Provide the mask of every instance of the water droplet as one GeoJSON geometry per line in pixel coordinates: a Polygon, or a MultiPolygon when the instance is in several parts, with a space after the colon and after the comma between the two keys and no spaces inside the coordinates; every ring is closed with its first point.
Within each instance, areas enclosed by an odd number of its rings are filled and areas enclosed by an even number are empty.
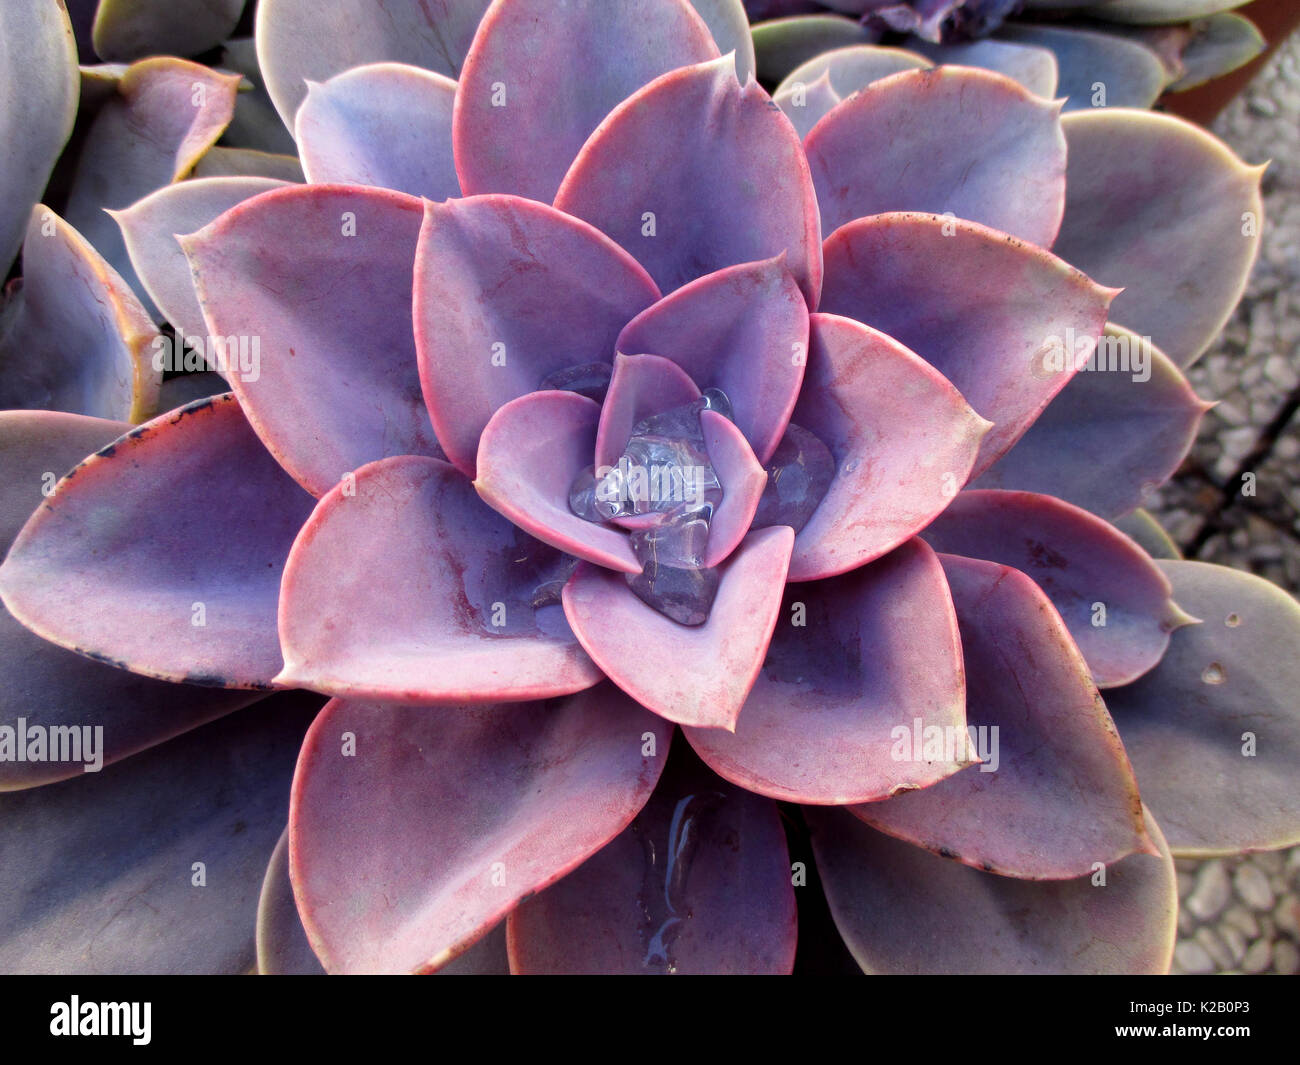
{"type": "Polygon", "coordinates": [[[1228,627],[1238,627],[1241,623],[1241,619],[1239,615],[1235,613],[1229,613],[1225,619],[1225,625],[1228,627]]]}
{"type": "Polygon", "coordinates": [[[828,448],[812,433],[790,422],[767,467],[768,481],[759,503],[752,526],[758,528],[780,525],[791,526],[797,533],[807,524],[828,490],[836,472],[835,461],[828,448]]]}
{"type": "Polygon", "coordinates": [[[1218,685],[1224,683],[1226,679],[1226,674],[1222,666],[1218,662],[1213,662],[1204,669],[1201,675],[1201,680],[1205,683],[1211,685],[1218,685]]]}

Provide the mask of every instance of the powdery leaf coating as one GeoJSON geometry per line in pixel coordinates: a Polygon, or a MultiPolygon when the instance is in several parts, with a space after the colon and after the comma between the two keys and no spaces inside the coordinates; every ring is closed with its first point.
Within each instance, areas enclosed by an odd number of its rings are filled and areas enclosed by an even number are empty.
{"type": "Polygon", "coordinates": [[[4,190],[3,206],[0,210],[0,271],[7,273],[20,245],[33,206],[41,199],[50,174],[73,128],[78,105],[79,85],[76,44],[66,10],[57,0],[30,0],[0,6],[0,99],[7,101],[0,123],[0,142],[8,147],[0,159],[0,189],[4,190]]]}
{"type": "Polygon", "coordinates": [[[192,178],[229,177],[268,178],[280,181],[302,183],[305,179],[300,162],[297,156],[252,149],[216,146],[208,150],[197,162],[192,172],[192,178]]]}
{"type": "Polygon", "coordinates": [[[1124,287],[1112,306],[1112,317],[1140,335],[1148,336],[1181,368],[1193,363],[1217,335],[1241,297],[1257,253],[1264,221],[1259,187],[1263,167],[1247,167],[1219,140],[1192,124],[1172,116],[1142,111],[1118,109],[1080,112],[1064,116],[1063,125],[1069,147],[1066,212],[1054,252],[1101,283],[1124,287]]]}
{"type": "Polygon", "coordinates": [[[1057,105],[1036,96],[1005,76],[965,67],[942,67],[932,70],[905,71],[873,83],[831,111],[807,136],[805,146],[826,235],[857,218],[893,211],[948,213],[1012,234],[1030,243],[1048,248],[1057,235],[1065,202],[1066,147],[1057,105]]]}
{"type": "Polygon", "coordinates": [[[34,632],[59,645],[116,666],[159,679],[235,688],[267,688],[281,666],[275,621],[281,574],[292,540],[310,512],[312,500],[285,475],[254,435],[233,396],[228,394],[162,416],[134,430],[77,466],[25,525],[0,570],[0,591],[9,610],[34,632]]]}
{"type": "Polygon", "coordinates": [[[720,53],[705,23],[686,0],[571,0],[559,6],[551,0],[497,0],[486,13],[459,79],[454,120],[456,167],[466,194],[508,193],[551,203],[571,163],[589,136],[616,105],[654,79],[676,68],[717,58],[720,53]],[[575,91],[574,76],[581,79],[581,91],[575,91]]]}
{"type": "Polygon", "coordinates": [[[851,96],[876,81],[904,71],[929,68],[932,61],[917,52],[901,48],[862,44],[831,49],[819,53],[798,66],[782,79],[773,94],[774,98],[792,92],[799,84],[809,88],[825,75],[833,92],[841,99],[851,96]]]}
{"type": "Polygon", "coordinates": [[[309,731],[300,755],[290,802],[290,871],[299,910],[315,953],[330,973],[434,971],[461,954],[526,897],[557,881],[618,835],[646,803],[661,772],[670,728],[607,684],[570,698],[538,703],[447,708],[375,706],[334,699],[309,731]],[[340,735],[354,734],[360,757],[342,757],[340,735]],[[404,840],[399,848],[373,846],[376,835],[404,840]],[[642,756],[649,735],[660,755],[642,756]]]}
{"type": "Polygon", "coordinates": [[[280,188],[243,202],[194,235],[182,239],[209,334],[256,342],[261,355],[251,373],[230,374],[230,381],[252,425],[276,459],[308,492],[321,497],[349,472],[370,461],[397,455],[441,455],[419,383],[411,319],[412,268],[422,216],[421,201],[401,193],[358,186],[315,185],[280,188]]]}
{"type": "Polygon", "coordinates": [[[966,760],[900,761],[892,757],[891,729],[921,720],[924,726],[965,728],[965,689],[956,618],[941,567],[932,549],[914,538],[877,562],[837,578],[788,588],[763,668],[739,716],[734,735],[718,729],[685,728],[685,735],[698,754],[719,774],[751,791],[786,801],[839,805],[883,799],[898,791],[927,787],[961,769],[966,760]]]}
{"type": "Polygon", "coordinates": [[[133,975],[247,973],[254,963],[254,925],[265,864],[287,815],[287,795],[296,755],[320,699],[303,693],[287,693],[130,758],[110,770],[27,792],[0,795],[0,844],[7,859],[0,868],[0,968],[9,973],[133,975]],[[194,885],[195,862],[203,862],[204,888],[194,885]]]}
{"type": "Polygon", "coordinates": [[[1049,252],[975,223],[936,215],[897,213],[863,218],[841,227],[826,242],[826,278],[821,309],[862,321],[911,349],[941,372],[979,414],[995,424],[984,438],[972,476],[982,472],[1015,443],[1075,372],[1075,363],[1065,359],[1058,368],[1049,360],[1066,336],[1100,336],[1113,293],[1049,252]]]}
{"type": "Polygon", "coordinates": [[[775,803],[735,787],[712,775],[679,739],[650,800],[629,827],[574,872],[521,905],[508,918],[508,948],[513,973],[624,974],[790,974],[794,963],[797,917],[784,829],[775,803]]]}
{"type": "Polygon", "coordinates": [[[838,930],[861,968],[871,974],[1073,974],[1166,973],[1172,960],[1178,901],[1173,862],[1153,819],[1147,814],[1146,830],[1160,850],[1159,855],[1134,854],[1106,867],[1106,887],[1094,886],[1093,876],[1053,881],[1033,881],[998,876],[929,854],[924,850],[876,831],[841,810],[807,810],[818,868],[838,930]]]}
{"type": "Polygon", "coordinates": [[[660,295],[651,278],[624,250],[591,226],[545,205],[519,197],[494,195],[427,204],[415,261],[415,329],[422,388],[438,438],[452,464],[473,476],[480,436],[496,409],[536,389],[549,374],[565,367],[612,359],[619,330],[660,295]]]}
{"type": "Polygon", "coordinates": [[[721,268],[787,253],[787,266],[810,305],[816,306],[822,275],[817,207],[807,164],[798,137],[788,120],[755,83],[739,85],[730,58],[671,71],[638,91],[613,110],[587,141],[560,186],[554,206],[595,225],[634,255],[665,293],[721,268]]]}
{"type": "Polygon", "coordinates": [[[172,57],[153,57],[131,64],[122,75],[115,94],[102,105],[87,132],[68,197],[65,216],[138,293],[143,291],[132,267],[118,226],[104,210],[124,208],[163,186],[182,179],[217,140],[232,117],[240,76],[172,57]]]}
{"type": "MultiPolygon", "coordinates": [[[[0,670],[7,679],[0,697],[0,724],[18,730],[20,717],[30,730],[101,723],[104,730],[97,756],[105,766],[243,706],[260,697],[252,693],[182,686],[142,677],[78,655],[34,635],[0,607],[0,670]]],[[[46,487],[86,456],[131,429],[129,424],[48,411],[0,411],[0,552],[6,551],[33,510],[44,501],[46,487]]],[[[0,791],[33,787],[84,774],[83,761],[35,761],[7,758],[0,762],[0,791]]]]}
{"type": "Polygon", "coordinates": [[[452,111],[457,83],[446,76],[399,63],[379,63],[352,68],[323,83],[309,83],[309,92],[295,118],[295,133],[306,179],[311,182],[377,186],[439,201],[461,195],[452,154],[452,111]]]}
{"type": "MultiPolygon", "coordinates": [[[[983,871],[1024,879],[1063,879],[1092,873],[1096,862],[1110,863],[1138,850],[1155,851],[1145,831],[1136,782],[1115,728],[1070,635],[1044,594],[1024,574],[1004,566],[950,555],[940,555],[960,624],[967,693],[966,722],[976,730],[977,752],[992,771],[973,766],[929,788],[896,796],[885,802],[852,807],[853,814],[882,831],[983,871]]],[[[902,752],[917,758],[915,744],[923,735],[910,737],[902,752]]]]}
{"type": "Polygon", "coordinates": [[[720,388],[733,404],[733,416],[761,462],[767,462],[779,443],[797,399],[803,377],[808,337],[808,307],[782,255],[770,259],[726,268],[686,284],[633,318],[617,337],[617,351],[630,355],[650,353],[676,362],[699,388],[720,388]]]}
{"type": "Polygon", "coordinates": [[[834,456],[837,472],[824,499],[797,536],[790,569],[790,580],[811,580],[841,573],[881,556],[908,540],[946,507],[971,470],[981,442],[990,427],[936,369],[891,338],[856,321],[827,314],[815,314],[805,382],[794,417],[795,424],[812,428],[834,456]]]}
{"type": "Polygon", "coordinates": [[[326,12],[318,0],[266,0],[258,4],[255,32],[258,60],[271,98],[286,126],[292,129],[296,112],[306,96],[308,81],[323,82],[351,68],[375,62],[399,62],[426,69],[453,79],[458,78],[477,27],[491,0],[332,0],[326,12]]]}
{"type": "Polygon", "coordinates": [[[1155,666],[1164,654],[1172,631],[1194,621],[1171,600],[1171,585],[1142,549],[1104,520],[1051,496],[1009,491],[975,490],[962,492],[922,534],[937,551],[1013,566],[1036,582],[1063,618],[1097,685],[1104,688],[1130,683],[1155,666]]]}
{"type": "Polygon", "coordinates": [[[282,833],[269,862],[259,898],[256,933],[257,971],[259,975],[324,975],[324,969],[312,951],[297,911],[289,875],[288,852],[288,827],[282,833]]]}
{"type": "Polygon", "coordinates": [[[1159,561],[1180,603],[1204,621],[1175,632],[1161,664],[1136,683],[1105,694],[1136,771],[1144,799],[1168,820],[1170,845],[1176,855],[1202,857],[1293,846],[1300,840],[1297,824],[1300,799],[1295,768],[1300,755],[1296,692],[1300,689],[1300,662],[1293,651],[1300,640],[1300,605],[1282,590],[1259,577],[1219,566],[1189,561],[1159,561]]]}
{"type": "Polygon", "coordinates": [[[157,334],[151,319],[125,282],[73,227],[40,203],[30,213],[22,261],[23,278],[7,290],[0,302],[0,407],[50,409],[112,420],[138,422],[155,413],[162,375],[151,363],[157,334]]]}
{"type": "Polygon", "coordinates": [[[1048,49],[1055,55],[1059,71],[1058,96],[1067,97],[1065,111],[1070,112],[1102,106],[1148,108],[1155,103],[1166,83],[1165,69],[1158,55],[1143,45],[1116,35],[1071,27],[1003,25],[998,35],[1013,41],[1048,49]]]}
{"type": "Polygon", "coordinates": [[[93,42],[96,53],[107,62],[128,61],[152,55],[194,56],[224,42],[234,31],[244,7],[245,0],[99,0],[93,28],[93,42]]]}
{"type": "Polygon", "coordinates": [[[113,215],[122,232],[128,254],[140,282],[167,322],[191,336],[205,338],[206,328],[189,263],[176,237],[196,232],[239,203],[260,193],[284,186],[285,182],[262,178],[224,177],[192,179],[165,186],[113,215]]]}
{"type": "Polygon", "coordinates": [[[681,626],[640,600],[629,589],[623,576],[582,563],[563,590],[563,603],[569,623],[586,651],[607,676],[645,707],[668,719],[686,725],[734,730],[737,717],[756,678],[777,620],[793,536],[791,529],[779,527],[751,532],[722,566],[720,584],[707,621],[698,627],[681,626]],[[629,644],[639,649],[636,655],[627,654],[629,644]]]}
{"type": "MultiPolygon", "coordinates": [[[[933,62],[976,67],[1000,73],[1018,82],[1031,93],[1047,99],[1062,95],[1058,90],[1058,59],[1046,48],[1030,44],[1014,43],[1005,39],[987,38],[966,43],[939,45],[919,40],[910,41],[910,46],[933,62]]],[[[999,31],[999,38],[1007,37],[1005,24],[999,31]]]]}
{"type": "Polygon", "coordinates": [[[1130,331],[1108,322],[1094,364],[1074,376],[1015,445],[977,480],[976,488],[1015,489],[1049,494],[1108,518],[1127,513],[1143,501],[1153,486],[1166,482],[1191,448],[1203,416],[1213,405],[1200,400],[1179,368],[1162,351],[1130,331]],[[1148,359],[1141,368],[1134,359],[1148,359]]]}
{"type": "Polygon", "coordinates": [[[530,554],[528,538],[478,500],[468,480],[451,466],[435,459],[410,456],[387,459],[363,467],[324,497],[297,537],[284,572],[278,623],[286,667],[276,682],[349,698],[427,704],[542,699],[584,690],[602,678],[578,646],[557,606],[541,611],[531,605],[539,578],[535,569],[517,560],[530,554]]]}

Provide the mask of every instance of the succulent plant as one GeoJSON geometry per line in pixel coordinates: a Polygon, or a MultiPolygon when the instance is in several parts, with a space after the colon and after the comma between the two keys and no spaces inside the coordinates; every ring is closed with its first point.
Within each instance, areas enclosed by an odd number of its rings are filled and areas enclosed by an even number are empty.
{"type": "Polygon", "coordinates": [[[831,67],[831,82],[843,96],[865,86],[867,78],[937,63],[965,64],[1003,72],[1041,94],[1066,96],[1068,109],[1109,106],[1150,108],[1161,95],[1194,88],[1244,65],[1264,50],[1265,41],[1251,20],[1232,11],[1245,0],[824,0],[745,0],[752,20],[759,76],[771,87],[788,80],[808,80],[831,67]]]}
{"type": "MultiPolygon", "coordinates": [[[[738,2],[497,0],[423,5],[337,4],[352,31],[319,48],[310,4],[263,0],[258,15],[259,77],[294,131],[306,184],[242,175],[177,180],[175,154],[214,141],[211,113],[167,94],[176,59],[132,65],[117,84],[153,86],[133,124],[172,131],[153,192],[115,212],[135,283],[229,388],[136,425],[165,388],[156,352],[177,352],[115,269],[53,210],[25,203],[24,281],[0,311],[0,380],[11,410],[0,412],[4,706],[0,751],[0,969],[173,971],[245,968],[255,905],[259,968],[283,971],[788,971],[818,881],[851,957],[866,971],[1164,971],[1177,918],[1172,856],[1279,847],[1300,838],[1295,768],[1298,604],[1264,580],[1213,565],[1154,558],[1117,527],[1182,460],[1205,407],[1182,376],[1232,312],[1259,244],[1259,175],[1208,134],[1171,117],[1116,108],[1070,115],[1000,73],[956,66],[898,72],[839,102],[815,91],[774,100],[740,69],[738,2]],[[72,352],[50,332],[64,321],[85,324],[72,352]]],[[[1159,530],[1125,524],[1158,551],[1159,530]]]]}

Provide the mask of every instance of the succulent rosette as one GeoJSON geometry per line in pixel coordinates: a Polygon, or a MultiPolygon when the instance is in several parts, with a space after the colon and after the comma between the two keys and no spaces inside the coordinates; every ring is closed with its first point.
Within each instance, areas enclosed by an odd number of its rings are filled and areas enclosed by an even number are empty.
{"type": "Polygon", "coordinates": [[[805,65],[816,60],[822,73],[830,65],[832,82],[845,96],[863,86],[864,72],[877,77],[905,69],[950,62],[995,70],[1021,81],[1033,91],[1067,97],[1067,109],[1109,106],[1148,108],[1163,94],[1186,91],[1235,70],[1260,54],[1266,43],[1254,23],[1233,11],[1246,0],[879,0],[746,0],[746,9],[752,20],[759,75],[770,86],[791,77],[805,78],[816,68],[805,65]]]}
{"type": "MultiPolygon", "coordinates": [[[[1298,605],[1258,577],[1151,555],[1113,525],[1177,467],[1205,408],[1182,376],[1232,312],[1257,249],[1260,174],[1186,122],[1130,110],[1069,115],[1000,73],[957,67],[899,72],[806,117],[746,77],[739,3],[503,0],[441,4],[431,45],[427,5],[344,5],[352,32],[319,49],[304,3],[262,0],[257,28],[261,76],[294,130],[306,185],[237,177],[169,183],[118,214],[133,270],[168,322],[207,345],[230,388],[139,425],[131,348],[105,343],[59,377],[97,387],[0,416],[5,532],[3,666],[15,686],[4,713],[45,729],[103,721],[102,776],[65,761],[0,761],[0,966],[10,970],[236,970],[246,966],[254,908],[261,971],[789,972],[818,881],[851,957],[868,972],[1164,971],[1171,957],[1177,905],[1172,857],[1284,846],[1297,840],[1295,657],[1277,652],[1300,637],[1298,605]],[[49,860],[93,845],[96,862],[49,860]]],[[[28,232],[27,274],[44,238],[28,232]]]]}

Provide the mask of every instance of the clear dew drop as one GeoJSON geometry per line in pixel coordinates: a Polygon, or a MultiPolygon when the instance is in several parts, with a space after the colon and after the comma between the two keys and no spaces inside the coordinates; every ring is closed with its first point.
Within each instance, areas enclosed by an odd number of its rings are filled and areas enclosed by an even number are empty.
{"type": "Polygon", "coordinates": [[[1202,682],[1211,685],[1218,685],[1224,683],[1226,679],[1226,673],[1221,665],[1217,662],[1213,662],[1202,671],[1201,678],[1202,682]]]}
{"type": "Polygon", "coordinates": [[[1225,626],[1235,628],[1241,624],[1241,619],[1239,615],[1234,612],[1233,613],[1229,613],[1225,619],[1225,626]]]}

